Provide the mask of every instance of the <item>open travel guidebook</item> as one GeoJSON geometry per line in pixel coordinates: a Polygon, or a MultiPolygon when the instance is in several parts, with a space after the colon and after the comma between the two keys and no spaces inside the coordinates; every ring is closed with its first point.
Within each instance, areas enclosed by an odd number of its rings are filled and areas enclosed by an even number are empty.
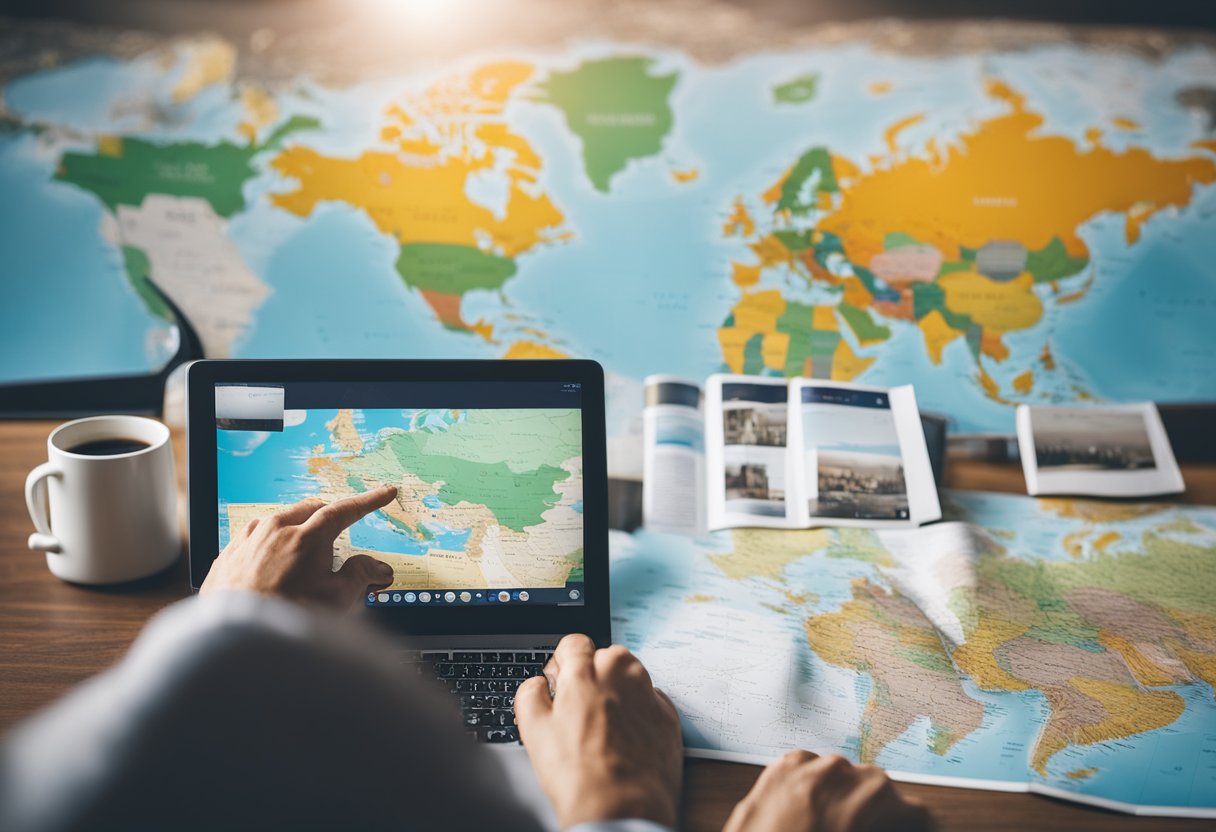
{"type": "Polygon", "coordinates": [[[790,380],[749,376],[712,375],[703,393],[695,383],[673,377],[651,376],[646,384],[644,514],[649,529],[696,534],[700,530],[744,527],[803,528],[817,526],[913,527],[942,517],[913,387],[884,388],[797,378],[790,380]]]}

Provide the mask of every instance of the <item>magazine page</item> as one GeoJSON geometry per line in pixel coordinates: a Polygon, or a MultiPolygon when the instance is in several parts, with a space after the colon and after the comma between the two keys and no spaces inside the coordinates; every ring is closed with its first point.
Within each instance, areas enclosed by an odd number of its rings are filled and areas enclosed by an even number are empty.
{"type": "Polygon", "coordinates": [[[796,516],[801,525],[872,526],[909,526],[941,518],[938,498],[912,387],[886,388],[798,379],[791,384],[791,399],[798,407],[791,420],[790,441],[797,454],[801,491],[796,516]]]}
{"type": "Polygon", "coordinates": [[[651,375],[644,380],[643,439],[643,526],[652,531],[698,536],[706,531],[705,448],[705,421],[702,406],[702,390],[696,383],[682,378],[664,375],[651,375]]]}
{"type": "Polygon", "coordinates": [[[790,528],[797,524],[787,513],[788,466],[787,435],[789,389],[785,380],[751,376],[715,375],[709,378],[706,390],[706,437],[709,528],[753,527],[790,528]]]}
{"type": "Polygon", "coordinates": [[[1182,477],[1155,404],[1148,402],[1138,404],[1077,407],[1019,406],[1017,412],[1018,443],[1029,495],[1060,494],[1117,497],[1148,496],[1181,492],[1185,489],[1182,477]]]}

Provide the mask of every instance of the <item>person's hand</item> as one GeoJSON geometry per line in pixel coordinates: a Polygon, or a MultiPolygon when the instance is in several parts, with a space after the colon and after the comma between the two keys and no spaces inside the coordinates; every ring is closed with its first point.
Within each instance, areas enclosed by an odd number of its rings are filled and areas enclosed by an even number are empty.
{"type": "Polygon", "coordinates": [[[543,677],[528,678],[519,686],[514,707],[521,737],[542,787],[553,804],[562,828],[585,822],[619,819],[646,819],[674,828],[682,776],[682,745],[679,720],[675,707],[666,696],[654,688],[646,668],[627,650],[620,645],[598,650],[586,635],[568,635],[560,641],[543,677]]]}
{"type": "Polygon", "coordinates": [[[247,590],[340,609],[348,608],[370,588],[390,585],[394,577],[391,566],[366,555],[349,556],[337,572],[332,571],[334,542],[341,532],[368,514],[386,505],[396,497],[396,487],[385,486],[328,504],[318,499],[306,499],[263,519],[254,519],[237,533],[213,563],[199,592],[233,589],[247,590]]]}
{"type": "Polygon", "coordinates": [[[925,808],[902,797],[881,769],[868,765],[855,766],[838,755],[818,756],[806,751],[791,751],[763,771],[750,791],[736,806],[722,832],[769,832],[864,832],[893,829],[903,832],[924,832],[933,828],[931,817],[925,808]]]}

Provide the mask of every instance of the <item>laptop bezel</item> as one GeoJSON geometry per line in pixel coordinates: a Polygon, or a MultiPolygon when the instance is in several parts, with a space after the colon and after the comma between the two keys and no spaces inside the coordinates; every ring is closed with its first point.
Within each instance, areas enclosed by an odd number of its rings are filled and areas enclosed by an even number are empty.
{"type": "Polygon", "coordinates": [[[192,589],[199,589],[219,550],[217,455],[214,386],[218,384],[321,382],[354,383],[452,381],[468,383],[526,381],[576,382],[582,385],[584,566],[583,605],[535,606],[519,603],[450,608],[368,607],[365,613],[380,626],[429,642],[436,636],[509,636],[513,639],[540,635],[547,643],[560,634],[584,632],[602,646],[610,642],[610,622],[607,479],[603,369],[596,361],[571,359],[537,361],[483,360],[202,360],[187,367],[187,453],[189,573],[192,589]]]}

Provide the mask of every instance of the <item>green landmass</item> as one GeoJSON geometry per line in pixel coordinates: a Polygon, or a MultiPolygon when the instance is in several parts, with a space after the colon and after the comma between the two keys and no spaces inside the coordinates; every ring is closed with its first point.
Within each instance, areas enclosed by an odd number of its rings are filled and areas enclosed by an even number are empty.
{"type": "Polygon", "coordinates": [[[754,375],[763,373],[764,368],[763,351],[764,334],[756,333],[750,337],[744,346],[743,359],[743,374],[754,375]]]}
{"type": "Polygon", "coordinates": [[[585,581],[585,564],[584,549],[580,548],[566,558],[574,564],[566,579],[567,583],[585,581]]]}
{"type": "Polygon", "coordinates": [[[776,325],[777,331],[787,334],[789,340],[786,355],[786,364],[782,373],[788,377],[803,375],[807,360],[812,357],[812,336],[813,306],[790,301],[786,305],[786,309],[778,319],[776,325]]]}
{"type": "Polygon", "coordinates": [[[859,308],[847,303],[840,303],[837,308],[840,313],[859,340],[864,343],[887,340],[891,334],[890,328],[876,323],[865,309],[859,308]]]}
{"type": "Polygon", "coordinates": [[[474,289],[497,290],[516,273],[516,265],[513,260],[464,245],[436,243],[410,243],[402,246],[396,264],[396,270],[408,286],[445,294],[463,294],[474,289]]]}
{"type": "Polygon", "coordinates": [[[957,330],[965,331],[973,325],[970,316],[958,313],[950,309],[945,302],[945,290],[936,283],[928,283],[918,282],[913,284],[913,309],[914,319],[918,321],[935,309],[940,313],[948,325],[957,330]]]}
{"type": "Polygon", "coordinates": [[[151,278],[151,264],[145,252],[140,248],[123,245],[122,249],[124,268],[130,283],[137,294],[151,314],[169,321],[173,321],[173,315],[161,296],[153,288],[151,278]]]}
{"type": "Polygon", "coordinates": [[[276,129],[266,141],[260,144],[240,145],[225,141],[215,144],[192,142],[157,143],[132,137],[115,137],[101,141],[113,142],[113,147],[91,153],[68,152],[62,156],[54,178],[77,186],[94,194],[113,212],[120,205],[139,206],[149,194],[202,198],[208,202],[219,217],[230,217],[244,208],[243,185],[258,173],[251,164],[255,155],[275,146],[291,133],[320,126],[316,119],[295,116],[276,129]]]}
{"type": "Polygon", "coordinates": [[[773,231],[773,236],[789,250],[793,253],[804,251],[812,248],[811,233],[809,230],[799,231],[783,229],[773,231]]]}
{"type": "Polygon", "coordinates": [[[781,84],[775,85],[772,90],[774,102],[778,104],[800,104],[812,100],[816,94],[819,78],[818,74],[808,73],[781,84]]]}
{"type": "Polygon", "coordinates": [[[1072,257],[1068,254],[1062,241],[1057,237],[1053,237],[1050,243],[1040,250],[1028,252],[1026,268],[1038,283],[1050,282],[1075,275],[1082,271],[1089,263],[1088,257],[1072,257]]]}
{"type": "Polygon", "coordinates": [[[806,213],[816,207],[815,201],[805,202],[801,201],[801,191],[814,174],[819,174],[815,188],[816,192],[834,193],[839,190],[830,153],[824,147],[815,147],[803,154],[797,161],[781,187],[781,193],[776,205],[776,210],[786,210],[796,214],[806,213]]]}
{"type": "MultiPolygon", "coordinates": [[[[445,429],[424,428],[386,433],[381,443],[369,452],[339,460],[347,476],[376,482],[397,483],[406,472],[438,487],[436,495],[441,502],[452,506],[462,502],[485,506],[502,526],[518,531],[543,523],[541,515],[558,503],[561,497],[554,486],[572,475],[556,463],[581,455],[581,416],[578,410],[553,409],[525,411],[470,411],[465,419],[445,429]]],[[[427,531],[396,522],[400,529],[425,536],[427,531]]]]}
{"type": "Polygon", "coordinates": [[[593,186],[601,192],[608,192],[611,178],[631,161],[660,153],[662,141],[671,129],[674,119],[668,100],[678,78],[678,74],[652,75],[649,70],[655,61],[645,57],[618,57],[586,62],[571,72],[554,72],[538,86],[539,100],[552,104],[561,110],[571,131],[582,140],[584,166],[593,186]]]}

